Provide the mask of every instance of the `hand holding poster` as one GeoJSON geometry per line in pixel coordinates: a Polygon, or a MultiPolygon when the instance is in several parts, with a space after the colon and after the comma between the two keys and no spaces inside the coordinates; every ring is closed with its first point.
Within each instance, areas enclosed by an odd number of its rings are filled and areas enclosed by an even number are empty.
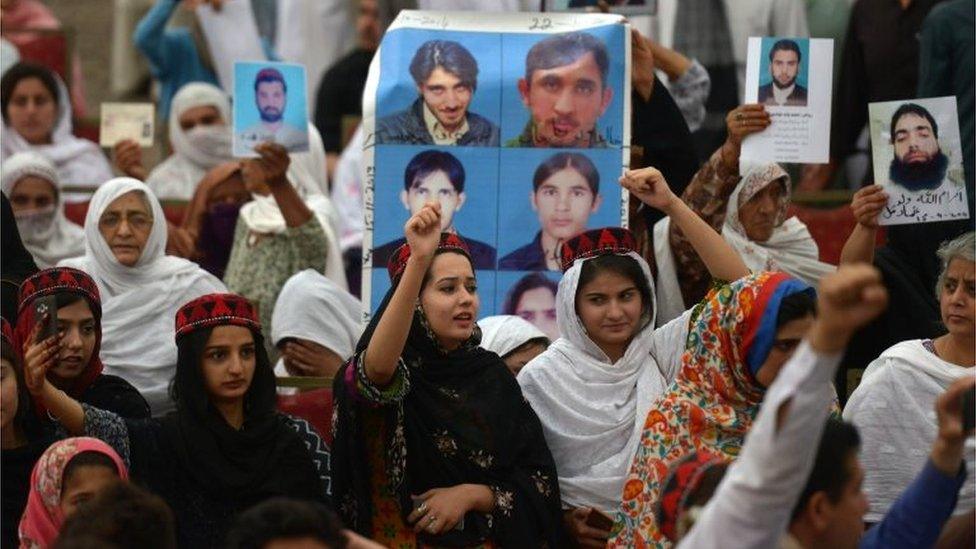
{"type": "Polygon", "coordinates": [[[749,37],[745,102],[764,104],[773,124],[762,132],[748,136],[743,142],[740,158],[743,162],[770,162],[826,163],[829,159],[829,141],[831,106],[833,39],[822,39],[766,37],[749,37]]]}
{"type": "Polygon", "coordinates": [[[150,103],[102,103],[101,108],[101,119],[99,137],[100,145],[104,147],[113,147],[119,142],[125,140],[135,141],[140,147],[147,148],[152,147],[154,134],[154,105],[150,103]]]}
{"type": "Polygon", "coordinates": [[[969,218],[955,96],[937,98],[873,103],[869,104],[870,131],[875,182],[881,185],[889,196],[887,204],[879,216],[879,224],[888,225],[942,221],[969,218]]]}
{"type": "Polygon", "coordinates": [[[622,17],[616,15],[451,13],[403,11],[388,31],[371,67],[364,98],[366,236],[364,240],[363,298],[369,311],[375,310],[390,285],[385,265],[403,241],[403,223],[429,200],[440,200],[442,230],[459,234],[467,241],[478,282],[481,316],[502,312],[536,318],[547,333],[555,335],[553,282],[559,278],[559,252],[562,242],[589,228],[626,225],[627,195],[616,182],[629,163],[630,35],[622,17]]]}
{"type": "Polygon", "coordinates": [[[253,150],[255,146],[263,142],[273,142],[282,145],[290,152],[304,152],[309,150],[308,121],[306,91],[306,75],[304,66],[284,63],[264,62],[237,62],[234,67],[233,129],[234,133],[233,152],[237,157],[252,157],[257,155],[253,150]]]}

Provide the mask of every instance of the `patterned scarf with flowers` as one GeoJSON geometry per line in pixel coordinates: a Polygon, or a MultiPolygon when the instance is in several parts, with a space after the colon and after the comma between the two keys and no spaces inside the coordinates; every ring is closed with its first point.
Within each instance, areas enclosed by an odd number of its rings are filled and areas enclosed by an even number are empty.
{"type": "Polygon", "coordinates": [[[617,512],[609,547],[671,547],[658,525],[655,511],[668,471],[669,464],[691,452],[705,452],[733,460],[738,454],[746,434],[759,410],[766,389],[755,380],[754,373],[767,357],[775,339],[777,314],[783,298],[796,292],[813,292],[809,286],[783,273],[761,272],[713,289],[695,311],[680,372],[671,387],[651,409],[645,421],[643,435],[624,485],[621,508],[617,512]]]}

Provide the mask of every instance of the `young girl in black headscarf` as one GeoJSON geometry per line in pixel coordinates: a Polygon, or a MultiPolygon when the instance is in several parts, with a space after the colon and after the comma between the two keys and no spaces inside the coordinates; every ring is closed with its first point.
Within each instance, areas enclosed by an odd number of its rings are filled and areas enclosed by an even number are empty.
{"type": "Polygon", "coordinates": [[[175,513],[180,547],[219,547],[231,522],[240,512],[270,497],[285,495],[327,502],[329,454],[323,443],[306,422],[277,413],[273,370],[264,349],[256,312],[248,300],[234,294],[209,294],[183,305],[176,316],[177,369],[172,388],[177,410],[160,419],[124,420],[111,414],[102,418],[52,386],[43,375],[51,363],[42,360],[26,365],[26,382],[31,391],[70,433],[98,437],[116,447],[123,458],[131,454],[130,473],[165,499],[175,513]]]}
{"type": "Polygon", "coordinates": [[[499,356],[478,347],[480,332],[475,322],[479,306],[475,277],[467,247],[457,235],[440,233],[440,207],[433,201],[411,218],[404,227],[407,243],[394,254],[389,265],[393,285],[361,339],[355,355],[337,374],[334,391],[335,402],[334,495],[337,509],[351,528],[388,546],[405,547],[564,547],[556,470],[538,420],[499,356]]]}

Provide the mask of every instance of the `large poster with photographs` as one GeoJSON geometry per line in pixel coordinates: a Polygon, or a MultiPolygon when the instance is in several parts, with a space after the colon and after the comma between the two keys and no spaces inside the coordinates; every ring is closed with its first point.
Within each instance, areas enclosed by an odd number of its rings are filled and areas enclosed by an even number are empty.
{"type": "Polygon", "coordinates": [[[743,143],[740,159],[744,162],[776,162],[827,163],[829,158],[833,49],[833,40],[785,37],[749,37],[744,102],[764,104],[770,116],[772,124],[762,132],[747,136],[743,143]]]}
{"type": "Polygon", "coordinates": [[[946,97],[873,103],[869,104],[870,133],[875,181],[883,186],[889,198],[879,217],[879,224],[886,225],[932,222],[969,218],[956,101],[955,97],[946,97]]]}
{"type": "Polygon", "coordinates": [[[386,263],[403,241],[403,225],[427,200],[441,201],[443,230],[457,232],[468,242],[477,276],[482,316],[502,313],[519,314],[555,337],[555,282],[559,277],[559,248],[565,240],[591,227],[627,225],[627,194],[616,182],[629,164],[630,76],[629,27],[620,15],[564,13],[548,14],[402,11],[390,27],[371,66],[364,97],[365,228],[362,296],[369,314],[376,309],[391,286],[386,263]]]}

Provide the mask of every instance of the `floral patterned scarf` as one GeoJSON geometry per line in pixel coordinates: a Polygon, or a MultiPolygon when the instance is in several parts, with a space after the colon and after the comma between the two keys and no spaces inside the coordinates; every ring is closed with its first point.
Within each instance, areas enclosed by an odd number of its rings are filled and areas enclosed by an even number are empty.
{"type": "Polygon", "coordinates": [[[784,273],[761,272],[713,289],[699,306],[693,317],[680,372],[670,388],[651,409],[646,419],[642,436],[623,490],[622,504],[616,515],[609,547],[669,547],[670,543],[663,535],[657,523],[655,510],[671,463],[691,452],[707,452],[720,458],[733,459],[737,456],[746,434],[759,410],[765,391],[752,375],[765,360],[774,341],[779,306],[783,298],[794,293],[813,290],[808,286],[784,273]]]}

